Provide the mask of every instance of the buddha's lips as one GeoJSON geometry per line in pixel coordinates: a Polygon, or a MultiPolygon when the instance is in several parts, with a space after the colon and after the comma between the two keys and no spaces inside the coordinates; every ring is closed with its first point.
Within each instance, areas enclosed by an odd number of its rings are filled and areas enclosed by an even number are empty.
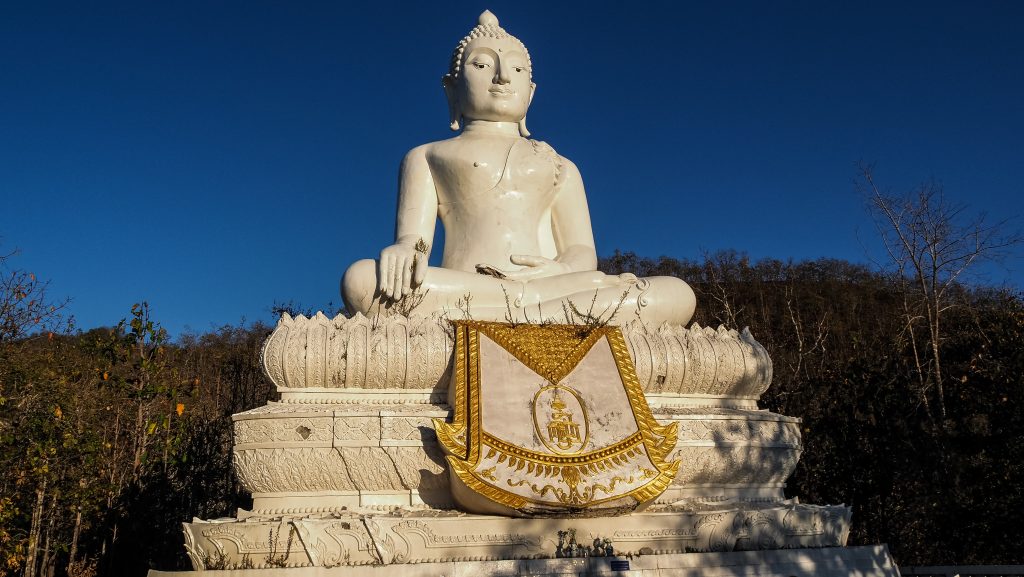
{"type": "Polygon", "coordinates": [[[502,88],[496,87],[489,90],[492,94],[507,96],[514,95],[514,90],[507,88],[502,88]]]}

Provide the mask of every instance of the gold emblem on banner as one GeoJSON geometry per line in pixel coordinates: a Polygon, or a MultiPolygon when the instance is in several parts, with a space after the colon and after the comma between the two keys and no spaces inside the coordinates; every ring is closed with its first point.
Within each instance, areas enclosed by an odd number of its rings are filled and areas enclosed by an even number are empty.
{"type": "Polygon", "coordinates": [[[589,425],[583,401],[579,394],[569,387],[558,385],[548,385],[541,388],[533,398],[531,403],[533,411],[533,421],[536,433],[547,448],[558,454],[578,454],[584,447],[589,437],[589,425]],[[539,424],[546,421],[546,425],[539,424]]]}
{"type": "Polygon", "coordinates": [[[454,487],[460,485],[515,514],[532,515],[554,514],[571,510],[577,514],[608,514],[628,511],[657,497],[669,486],[680,464],[666,460],[677,439],[676,424],[662,425],[652,417],[623,337],[617,326],[591,329],[566,325],[512,325],[474,321],[454,321],[456,339],[451,388],[454,413],[451,423],[435,418],[434,423],[440,444],[446,452],[454,487]],[[483,359],[481,349],[483,340],[492,341],[485,346],[488,357],[483,359]],[[581,363],[591,368],[581,373],[573,373],[581,363]],[[609,418],[618,419],[616,427],[608,429],[609,418]],[[521,364],[533,373],[508,367],[521,364]],[[530,428],[534,429],[526,437],[521,427],[530,428]]]}

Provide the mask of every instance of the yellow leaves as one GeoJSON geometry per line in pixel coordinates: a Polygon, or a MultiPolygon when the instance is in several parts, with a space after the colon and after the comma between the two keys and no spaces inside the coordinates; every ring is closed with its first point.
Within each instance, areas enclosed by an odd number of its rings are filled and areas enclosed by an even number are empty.
{"type": "Polygon", "coordinates": [[[107,381],[109,378],[109,372],[105,371],[102,374],[102,380],[107,381]]]}
{"type": "Polygon", "coordinates": [[[185,405],[182,403],[177,403],[176,406],[176,412],[179,417],[182,415],[185,409],[185,405]]]}
{"type": "Polygon", "coordinates": [[[152,435],[155,431],[157,424],[156,422],[150,422],[146,430],[146,434],[148,435],[152,435]]]}
{"type": "Polygon", "coordinates": [[[19,544],[15,546],[13,553],[8,553],[4,562],[5,566],[10,570],[14,572],[20,569],[24,558],[23,549],[23,545],[19,544]]]}
{"type": "Polygon", "coordinates": [[[54,410],[54,414],[57,419],[61,419],[63,415],[62,408],[58,405],[56,405],[54,410]]]}

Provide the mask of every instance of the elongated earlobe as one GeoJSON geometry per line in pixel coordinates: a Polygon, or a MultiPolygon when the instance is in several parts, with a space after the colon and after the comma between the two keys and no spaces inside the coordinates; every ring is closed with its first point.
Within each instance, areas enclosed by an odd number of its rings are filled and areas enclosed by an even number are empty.
{"type": "MultiPolygon", "coordinates": [[[[527,138],[531,135],[526,126],[526,119],[525,115],[518,123],[518,127],[521,137],[527,138]]],[[[532,103],[536,88],[536,84],[531,82],[530,88],[529,99],[529,103],[532,103]]]]}
{"type": "Polygon", "coordinates": [[[458,99],[451,75],[445,75],[442,79],[442,84],[448,105],[451,131],[458,131],[460,127],[461,116],[458,104],[458,99]]]}

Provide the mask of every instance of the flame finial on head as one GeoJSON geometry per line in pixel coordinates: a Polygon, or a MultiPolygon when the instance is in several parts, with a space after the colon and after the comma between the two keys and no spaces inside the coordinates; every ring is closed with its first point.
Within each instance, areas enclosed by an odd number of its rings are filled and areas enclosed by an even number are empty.
{"type": "Polygon", "coordinates": [[[496,16],[489,10],[484,10],[486,11],[482,12],[478,19],[478,24],[484,26],[499,26],[499,22],[496,16]]]}
{"type": "Polygon", "coordinates": [[[452,54],[448,76],[453,80],[459,77],[462,66],[462,58],[466,47],[472,40],[483,37],[498,39],[503,39],[507,38],[513,40],[521,46],[527,60],[527,66],[532,75],[532,64],[528,51],[522,41],[510,34],[500,27],[498,19],[491,11],[486,10],[478,17],[478,24],[458,44],[452,54]]]}

